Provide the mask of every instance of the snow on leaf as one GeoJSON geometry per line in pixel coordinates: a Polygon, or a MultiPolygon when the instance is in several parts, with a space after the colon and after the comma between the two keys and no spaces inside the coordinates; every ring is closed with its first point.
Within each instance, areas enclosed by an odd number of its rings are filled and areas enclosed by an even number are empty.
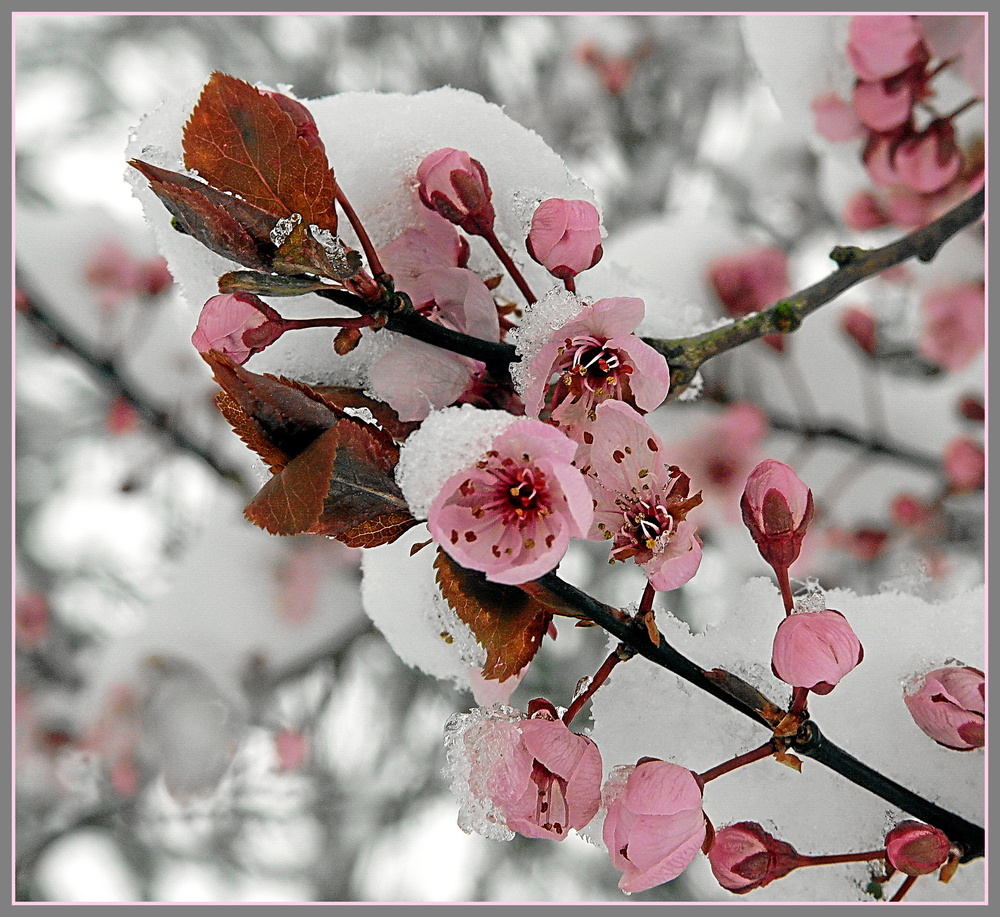
{"type": "Polygon", "coordinates": [[[552,610],[517,587],[488,581],[482,573],[462,567],[439,548],[435,562],[436,579],[442,595],[462,621],[470,628],[487,653],[487,660],[482,671],[483,677],[489,680],[503,681],[521,671],[533,658],[552,619],[552,610]]]}
{"type": "Polygon", "coordinates": [[[299,137],[295,123],[276,101],[242,80],[216,71],[209,79],[185,127],[183,137],[184,163],[216,188],[237,194],[254,206],[282,218],[297,212],[305,225],[314,224],[336,233],[335,181],[323,149],[299,137]]]}

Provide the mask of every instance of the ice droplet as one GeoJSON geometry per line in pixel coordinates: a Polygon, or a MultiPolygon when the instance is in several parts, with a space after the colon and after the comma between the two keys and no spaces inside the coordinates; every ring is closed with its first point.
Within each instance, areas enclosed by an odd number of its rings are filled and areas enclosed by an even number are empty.
{"type": "Polygon", "coordinates": [[[293,213],[289,216],[278,220],[270,233],[270,241],[274,244],[276,248],[280,248],[291,234],[295,227],[301,223],[302,219],[301,215],[297,213],[293,213]]]}

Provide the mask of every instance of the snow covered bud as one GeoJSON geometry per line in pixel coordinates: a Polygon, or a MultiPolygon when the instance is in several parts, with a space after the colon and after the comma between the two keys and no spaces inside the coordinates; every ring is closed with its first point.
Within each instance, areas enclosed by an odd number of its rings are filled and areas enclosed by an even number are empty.
{"type": "Polygon", "coordinates": [[[896,869],[910,876],[918,876],[930,874],[945,864],[951,854],[951,843],[945,834],[935,827],[913,820],[905,820],[895,827],[886,835],[886,856],[890,864],[896,869]]]}
{"type": "Polygon", "coordinates": [[[491,201],[491,191],[485,170],[480,162],[470,157],[468,153],[451,148],[442,148],[424,158],[417,170],[419,196],[424,205],[473,235],[492,232],[495,214],[491,201]]]}
{"type": "Polygon", "coordinates": [[[789,615],[779,624],[773,643],[771,669],[777,677],[793,687],[806,688],[821,696],[830,693],[843,677],[863,660],[863,649],[858,638],[844,616],[838,611],[828,609],[817,612],[803,612],[789,615]]]}
{"type": "MultiPolygon", "coordinates": [[[[586,537],[593,517],[593,502],[583,475],[572,465],[577,444],[556,429],[539,421],[524,417],[513,419],[468,466],[461,468],[443,483],[427,514],[429,531],[447,554],[464,567],[484,572],[490,581],[514,585],[530,581],[552,570],[564,556],[571,537],[586,537]]],[[[408,455],[415,446],[408,441],[405,451],[408,465],[424,450],[408,455]]],[[[472,412],[502,416],[505,412],[472,412]]],[[[427,462],[435,461],[428,451],[427,462]]]]}
{"type": "Polygon", "coordinates": [[[196,329],[192,336],[192,343],[203,355],[214,349],[224,354],[240,365],[278,339],[286,329],[285,320],[253,293],[238,292],[213,296],[203,306],[196,329]]]}
{"type": "Polygon", "coordinates": [[[635,766],[615,768],[604,785],[603,798],[607,813],[603,828],[603,838],[613,865],[624,873],[618,886],[626,893],[639,892],[676,878],[691,863],[706,840],[708,824],[702,808],[702,789],[691,770],[661,760],[644,758],[635,766]]]}
{"type": "Polygon", "coordinates": [[[799,555],[803,538],[814,514],[814,505],[811,491],[787,464],[771,459],[765,459],[749,474],[741,502],[742,516],[763,558],[774,567],[787,570],[799,555]]]}
{"type": "Polygon", "coordinates": [[[954,666],[934,670],[923,677],[911,692],[904,694],[904,701],[915,723],[925,734],[944,747],[965,751],[983,747],[985,743],[985,686],[984,673],[974,668],[954,666]]]}
{"type": "Polygon", "coordinates": [[[744,894],[767,885],[773,881],[786,875],[799,865],[800,858],[792,846],[775,838],[755,822],[741,822],[724,828],[717,832],[708,856],[714,876],[723,888],[735,894],[744,894]]]}
{"type": "Polygon", "coordinates": [[[603,254],[600,229],[600,217],[595,207],[587,201],[577,200],[550,199],[541,203],[534,213],[526,244],[529,255],[557,278],[563,280],[572,279],[577,274],[592,267],[599,261],[603,254]]]}
{"type": "Polygon", "coordinates": [[[529,703],[529,716],[503,705],[476,708],[468,714],[457,714],[448,721],[445,743],[452,779],[452,790],[460,800],[459,825],[468,832],[476,831],[494,839],[511,839],[513,831],[526,836],[564,840],[570,829],[579,830],[591,821],[600,807],[603,764],[597,745],[589,738],[571,732],[547,700],[537,698],[529,703]]]}

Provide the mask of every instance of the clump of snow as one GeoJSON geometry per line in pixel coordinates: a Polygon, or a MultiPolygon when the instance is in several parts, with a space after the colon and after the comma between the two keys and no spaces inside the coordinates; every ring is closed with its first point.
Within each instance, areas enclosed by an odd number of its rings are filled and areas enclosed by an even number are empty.
{"type": "Polygon", "coordinates": [[[503,814],[492,801],[489,784],[493,769],[504,753],[510,750],[512,733],[516,731],[518,723],[525,719],[525,715],[519,711],[501,704],[495,704],[488,707],[478,707],[465,714],[454,714],[445,725],[446,776],[450,778],[450,788],[459,801],[458,825],[468,835],[474,832],[494,840],[511,840],[515,834],[508,828],[503,814]]]}
{"type": "Polygon", "coordinates": [[[521,361],[511,364],[511,375],[516,389],[521,393],[526,389],[531,361],[552,337],[555,332],[581,312],[585,305],[581,298],[560,287],[553,287],[537,302],[525,307],[518,326],[509,336],[521,361]]]}
{"type": "Polygon", "coordinates": [[[433,412],[407,439],[401,450],[399,462],[396,469],[396,478],[413,515],[425,519],[430,507],[448,478],[482,459],[496,437],[517,420],[515,416],[502,411],[480,410],[468,404],[433,412]]]}

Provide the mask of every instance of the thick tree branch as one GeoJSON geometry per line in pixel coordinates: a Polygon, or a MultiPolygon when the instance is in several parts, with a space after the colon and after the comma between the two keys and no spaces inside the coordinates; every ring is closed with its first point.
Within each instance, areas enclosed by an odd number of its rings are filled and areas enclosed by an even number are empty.
{"type": "MultiPolygon", "coordinates": [[[[537,581],[540,586],[621,641],[625,646],[710,694],[740,713],[771,729],[784,718],[785,711],[749,686],[719,670],[704,670],[663,641],[657,646],[650,639],[646,629],[640,620],[627,618],[558,577],[555,573],[548,573],[537,581]]],[[[807,719],[792,742],[793,749],[823,764],[853,783],[864,788],[902,810],[944,831],[951,841],[962,848],[962,863],[984,856],[985,834],[983,829],[919,796],[864,764],[824,737],[815,723],[807,719]]]]}

